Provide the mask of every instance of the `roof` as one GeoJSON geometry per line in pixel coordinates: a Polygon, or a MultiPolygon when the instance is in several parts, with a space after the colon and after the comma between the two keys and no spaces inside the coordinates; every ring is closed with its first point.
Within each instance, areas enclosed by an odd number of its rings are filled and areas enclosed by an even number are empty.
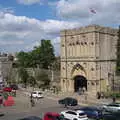
{"type": "Polygon", "coordinates": [[[54,116],[59,116],[61,114],[54,112],[48,112],[44,114],[50,114],[54,116]]]}

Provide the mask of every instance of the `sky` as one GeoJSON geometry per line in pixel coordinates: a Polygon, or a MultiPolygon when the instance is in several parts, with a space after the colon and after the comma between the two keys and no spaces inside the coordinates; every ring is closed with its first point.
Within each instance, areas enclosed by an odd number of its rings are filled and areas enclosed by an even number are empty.
{"type": "Polygon", "coordinates": [[[55,49],[55,53],[56,55],[60,55],[60,31],[65,29],[69,29],[78,28],[82,26],[86,26],[92,24],[97,24],[99,25],[111,27],[118,28],[118,27],[120,23],[120,0],[0,0],[0,51],[3,52],[9,53],[13,53],[21,51],[29,51],[33,50],[33,47],[36,46],[40,45],[40,40],[43,39],[50,39],[55,49]]]}

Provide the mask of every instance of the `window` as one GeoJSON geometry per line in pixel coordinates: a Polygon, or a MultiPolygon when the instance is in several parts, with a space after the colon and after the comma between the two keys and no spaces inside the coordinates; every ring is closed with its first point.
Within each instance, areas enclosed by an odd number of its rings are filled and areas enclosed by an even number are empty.
{"type": "Polygon", "coordinates": [[[72,111],[70,111],[66,112],[66,113],[74,115],[78,115],[76,113],[72,111]]]}
{"type": "Polygon", "coordinates": [[[94,42],[91,42],[91,45],[94,45],[94,42]]]}
{"type": "Polygon", "coordinates": [[[83,116],[86,115],[84,112],[83,113],[79,113],[79,116],[83,116]]]}
{"type": "Polygon", "coordinates": [[[53,116],[49,114],[46,116],[51,119],[53,118],[53,116]]]}
{"type": "Polygon", "coordinates": [[[32,92],[32,94],[38,94],[36,92],[32,92]]]}

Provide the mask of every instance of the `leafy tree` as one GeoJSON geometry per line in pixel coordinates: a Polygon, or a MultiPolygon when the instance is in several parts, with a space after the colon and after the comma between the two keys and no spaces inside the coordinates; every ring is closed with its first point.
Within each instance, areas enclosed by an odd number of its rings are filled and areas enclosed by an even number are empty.
{"type": "Polygon", "coordinates": [[[33,50],[30,52],[26,52],[22,51],[17,54],[17,56],[18,62],[17,60],[18,65],[14,64],[15,68],[17,66],[22,66],[26,68],[28,67],[32,67],[34,68],[38,66],[42,68],[46,68],[47,69],[51,64],[55,60],[54,49],[52,45],[50,40],[41,40],[41,45],[37,46],[35,46],[33,50]]]}
{"type": "Polygon", "coordinates": [[[44,88],[48,88],[50,84],[50,80],[48,76],[48,74],[47,74],[43,71],[41,71],[40,74],[39,73],[36,77],[37,82],[38,80],[39,86],[39,87],[44,88]]]}
{"type": "Polygon", "coordinates": [[[43,68],[48,69],[48,68],[51,64],[51,62],[52,64],[55,59],[54,50],[54,49],[52,45],[50,40],[43,40],[45,39],[41,40],[40,54],[41,61],[40,61],[42,65],[43,68]]]}
{"type": "Polygon", "coordinates": [[[30,60],[30,56],[29,53],[21,51],[21,53],[20,51],[17,55],[18,61],[18,65],[21,66],[25,67],[25,68],[29,67],[30,60]]]}
{"type": "Polygon", "coordinates": [[[21,83],[22,83],[25,85],[25,89],[27,87],[28,79],[29,76],[28,73],[24,67],[20,67],[18,70],[19,77],[21,78],[21,83]]]}
{"type": "Polygon", "coordinates": [[[120,25],[119,27],[118,34],[117,47],[117,64],[116,67],[117,65],[116,74],[119,75],[120,75],[120,25]]]}
{"type": "Polygon", "coordinates": [[[33,90],[36,84],[37,84],[36,80],[33,76],[29,76],[28,79],[29,84],[33,87],[33,90]]]}

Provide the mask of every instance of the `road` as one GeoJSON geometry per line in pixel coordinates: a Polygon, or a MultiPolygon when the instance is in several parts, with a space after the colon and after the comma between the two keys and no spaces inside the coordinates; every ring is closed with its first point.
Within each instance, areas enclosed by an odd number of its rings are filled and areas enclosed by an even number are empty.
{"type": "Polygon", "coordinates": [[[58,102],[57,101],[56,99],[46,98],[46,97],[37,101],[36,100],[36,104],[35,107],[31,107],[30,104],[30,102],[29,97],[24,94],[20,92],[19,93],[18,91],[17,96],[15,99],[15,104],[16,102],[15,106],[9,107],[1,107],[0,110],[1,113],[4,113],[4,116],[0,117],[0,120],[19,120],[17,119],[22,118],[28,116],[35,116],[33,115],[40,117],[42,117],[45,112],[60,112],[65,109],[67,109],[60,105],[56,103],[58,102]]]}

